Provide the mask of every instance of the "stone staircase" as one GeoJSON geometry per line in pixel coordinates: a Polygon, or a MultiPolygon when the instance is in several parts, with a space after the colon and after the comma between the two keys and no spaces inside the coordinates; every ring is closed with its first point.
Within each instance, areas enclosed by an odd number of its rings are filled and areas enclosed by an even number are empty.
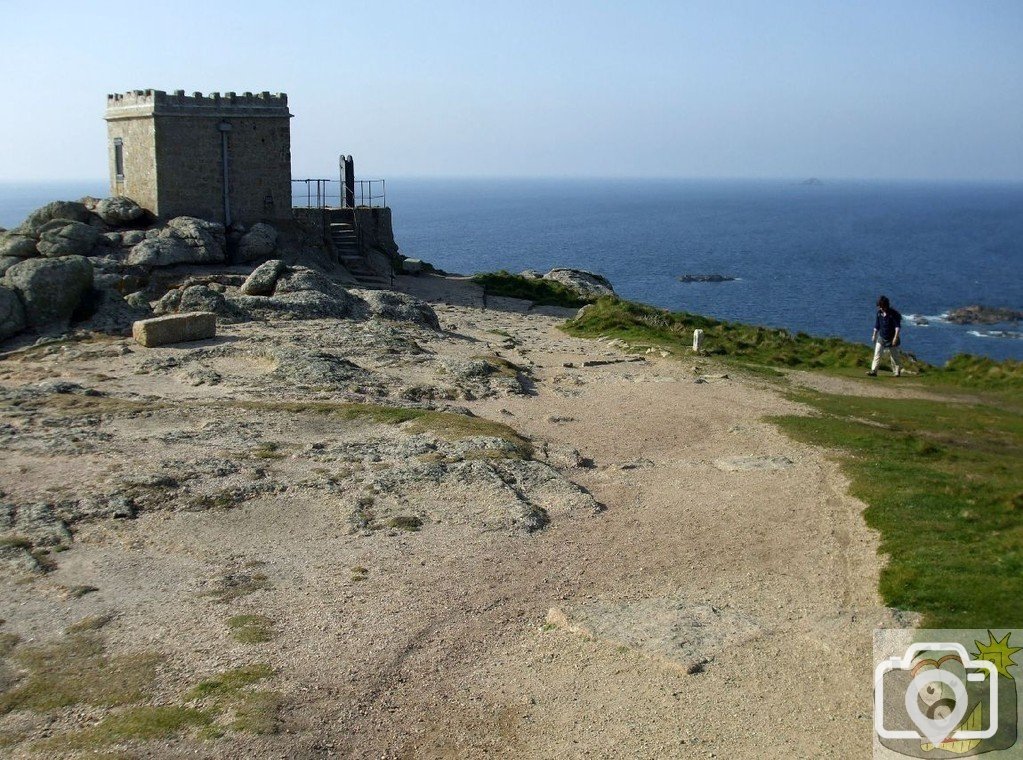
{"type": "Polygon", "coordinates": [[[354,227],[351,216],[346,220],[333,215],[329,223],[329,233],[331,241],[340,262],[356,279],[361,287],[372,289],[387,289],[391,287],[390,277],[378,273],[370,266],[366,257],[360,248],[357,232],[354,227]]]}

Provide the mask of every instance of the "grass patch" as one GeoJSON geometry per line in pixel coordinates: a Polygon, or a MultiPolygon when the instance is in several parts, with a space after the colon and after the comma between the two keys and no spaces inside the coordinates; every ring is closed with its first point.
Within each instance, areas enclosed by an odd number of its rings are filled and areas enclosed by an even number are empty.
{"type": "Polygon", "coordinates": [[[470,358],[484,362],[492,367],[491,373],[510,378],[515,379],[521,374],[528,374],[522,367],[504,358],[494,355],[477,355],[470,358]]]}
{"type": "Polygon", "coordinates": [[[387,522],[387,526],[397,529],[409,532],[418,532],[423,524],[422,520],[418,517],[413,515],[401,515],[390,518],[387,522]]]}
{"type": "Polygon", "coordinates": [[[473,281],[482,286],[488,296],[508,297],[531,301],[538,305],[548,305],[577,308],[593,301],[593,299],[584,297],[575,290],[561,283],[549,280],[525,277],[502,270],[497,272],[478,274],[473,277],[473,281]]]}
{"type": "Polygon", "coordinates": [[[77,634],[55,643],[35,646],[19,646],[11,655],[11,659],[27,671],[27,676],[14,688],[0,695],[0,716],[20,708],[41,712],[80,703],[101,706],[114,706],[136,702],[146,697],[151,691],[160,657],[150,653],[108,656],[98,638],[87,634],[77,634]]]}
{"type": "Polygon", "coordinates": [[[14,536],[7,536],[0,538],[0,547],[5,548],[23,549],[28,550],[33,546],[32,541],[24,536],[14,536]]]}
{"type": "Polygon", "coordinates": [[[209,593],[215,600],[222,603],[226,603],[253,593],[257,591],[270,588],[269,578],[263,573],[257,572],[253,573],[230,573],[220,578],[221,586],[218,590],[209,593]]]}
{"type": "Polygon", "coordinates": [[[213,723],[213,716],[202,710],[178,706],[146,706],[132,708],[104,718],[95,726],[40,742],[36,746],[40,749],[87,749],[136,740],[149,740],[170,738],[191,727],[202,727],[213,723]]]}
{"type": "Polygon", "coordinates": [[[15,647],[20,641],[20,636],[10,632],[0,632],[0,657],[6,657],[15,647]]]}
{"type": "Polygon", "coordinates": [[[234,706],[234,718],[230,724],[230,728],[235,731],[264,735],[277,733],[279,729],[279,715],[283,700],[281,696],[274,692],[258,691],[245,693],[234,706]]]}
{"type": "Polygon", "coordinates": [[[113,620],[114,616],[112,613],[108,613],[98,615],[88,616],[77,621],[67,628],[67,634],[74,634],[99,630],[113,620]]]}
{"type": "Polygon", "coordinates": [[[269,665],[262,663],[240,667],[227,671],[214,678],[201,681],[188,693],[187,698],[196,700],[211,699],[216,700],[234,696],[244,688],[273,676],[273,670],[269,665]]]}
{"type": "Polygon", "coordinates": [[[355,566],[350,568],[351,574],[351,580],[354,582],[359,582],[367,580],[369,575],[369,570],[362,566],[355,566]]]}
{"type": "Polygon", "coordinates": [[[1023,618],[1023,598],[1018,589],[1023,567],[1023,415],[1000,404],[972,404],[912,399],[867,398],[802,392],[795,397],[819,411],[818,417],[783,416],[772,420],[795,438],[840,450],[843,468],[851,480],[851,493],[866,502],[865,521],[881,533],[881,550],[891,557],[881,574],[880,591],[889,606],[922,612],[926,628],[1000,627],[1023,618]]]}
{"type": "Polygon", "coordinates": [[[280,444],[273,442],[264,442],[248,453],[253,458],[268,460],[277,460],[285,458],[285,454],[280,452],[280,444]]]}
{"type": "Polygon", "coordinates": [[[232,617],[226,622],[231,635],[238,642],[248,644],[264,643],[270,641],[273,637],[273,625],[271,620],[263,615],[244,614],[232,617]]]}
{"type": "MultiPolygon", "coordinates": [[[[621,339],[638,348],[655,347],[672,353],[691,356],[692,334],[694,329],[704,329],[704,354],[735,363],[766,376],[776,375],[778,369],[820,370],[852,376],[869,366],[871,351],[869,346],[835,338],[814,337],[804,333],[719,320],[683,312],[673,312],[604,296],[577,318],[569,321],[561,328],[573,336],[593,338],[604,336],[621,339]]],[[[987,358],[967,355],[956,356],[942,367],[936,367],[906,355],[905,368],[920,374],[916,380],[930,386],[993,391],[1023,390],[1023,362],[1009,360],[997,362],[987,358]]]]}

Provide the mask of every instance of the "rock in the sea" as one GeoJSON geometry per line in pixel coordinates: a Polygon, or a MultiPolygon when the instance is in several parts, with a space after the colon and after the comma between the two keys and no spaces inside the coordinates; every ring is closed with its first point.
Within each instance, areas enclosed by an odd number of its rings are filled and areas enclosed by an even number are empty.
{"type": "Polygon", "coordinates": [[[734,281],[735,277],[718,274],[686,274],[678,276],[678,281],[685,283],[712,283],[734,281]]]}
{"type": "Polygon", "coordinates": [[[265,258],[273,253],[276,246],[278,235],[277,230],[272,226],[266,223],[261,222],[253,225],[251,229],[240,237],[238,249],[238,260],[242,262],[249,262],[265,258]]]}
{"type": "Polygon", "coordinates": [[[90,218],[90,212],[83,203],[71,201],[53,201],[30,213],[25,221],[14,231],[34,237],[38,236],[40,228],[47,223],[56,219],[62,219],[81,222],[88,222],[90,218]]]}
{"type": "Polygon", "coordinates": [[[24,305],[27,324],[32,328],[53,324],[67,323],[78,306],[84,294],[90,290],[93,280],[93,269],[87,258],[80,256],[27,259],[13,266],[5,273],[4,284],[18,292],[24,305]]]}
{"type": "Polygon", "coordinates": [[[988,307],[980,305],[972,305],[952,310],[947,317],[948,321],[957,324],[993,324],[1009,322],[1017,322],[1023,320],[1023,311],[1002,307],[988,307]]]}
{"type": "Polygon", "coordinates": [[[134,246],[128,256],[126,264],[148,268],[168,266],[178,264],[208,264],[223,263],[225,259],[225,238],[223,225],[191,217],[178,217],[169,221],[165,227],[152,237],[147,233],[146,239],[134,246]]]}
{"type": "Polygon", "coordinates": [[[5,232],[0,237],[0,256],[22,258],[30,258],[38,255],[35,238],[11,232],[5,232]]]}
{"type": "Polygon", "coordinates": [[[555,268],[544,275],[543,279],[558,282],[574,290],[584,296],[597,297],[611,295],[616,295],[609,280],[601,275],[583,270],[563,268],[555,268]]]}
{"type": "Polygon", "coordinates": [[[215,337],[216,323],[216,315],[208,312],[195,312],[163,316],[135,322],[132,328],[133,338],[142,346],[150,347],[181,342],[200,340],[215,337]]]}
{"type": "Polygon", "coordinates": [[[117,196],[99,200],[95,205],[94,211],[104,222],[112,226],[119,226],[133,222],[143,216],[144,212],[141,206],[132,199],[122,196],[117,196]]]}
{"type": "Polygon", "coordinates": [[[40,254],[45,257],[80,256],[87,256],[97,244],[101,233],[99,229],[91,225],[76,221],[57,219],[44,224],[39,231],[39,240],[36,246],[40,254]]]}
{"type": "Polygon", "coordinates": [[[274,259],[266,262],[254,269],[242,285],[240,289],[242,294],[253,296],[268,296],[273,294],[277,281],[286,268],[284,262],[278,259],[274,259]]]}
{"type": "Polygon", "coordinates": [[[381,318],[396,321],[407,322],[440,330],[438,317],[430,305],[421,300],[406,294],[393,291],[363,290],[356,292],[367,304],[372,315],[381,318]]]}
{"type": "Polygon", "coordinates": [[[26,326],[26,322],[24,308],[16,293],[10,288],[0,286],[0,340],[8,338],[22,331],[26,326]]]}

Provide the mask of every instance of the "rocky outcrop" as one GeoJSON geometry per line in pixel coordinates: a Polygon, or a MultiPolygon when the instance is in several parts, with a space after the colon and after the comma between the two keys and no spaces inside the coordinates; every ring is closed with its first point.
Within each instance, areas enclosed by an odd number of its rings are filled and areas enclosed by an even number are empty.
{"type": "Polygon", "coordinates": [[[5,273],[4,284],[18,293],[25,310],[26,322],[29,327],[38,327],[54,325],[66,325],[81,301],[83,295],[91,289],[93,281],[93,269],[87,258],[78,255],[58,258],[28,259],[13,266],[5,273]]]}
{"type": "Polygon", "coordinates": [[[123,196],[116,196],[99,200],[94,206],[94,213],[107,224],[115,227],[121,226],[135,222],[145,215],[145,210],[133,200],[123,196]]]}
{"type": "Polygon", "coordinates": [[[440,329],[439,321],[433,308],[423,301],[406,294],[392,291],[362,290],[356,292],[363,301],[367,304],[372,316],[393,321],[406,322],[430,328],[436,330],[440,329]]]}
{"type": "Polygon", "coordinates": [[[268,296],[273,294],[278,279],[286,268],[283,261],[277,259],[266,262],[255,269],[249,276],[240,288],[240,292],[245,295],[258,296],[268,296]]]}
{"type": "Polygon", "coordinates": [[[26,325],[24,307],[14,290],[0,285],[0,341],[12,336],[22,331],[26,325]]]}
{"type": "Polygon", "coordinates": [[[238,246],[237,259],[241,262],[249,262],[261,260],[270,256],[275,250],[278,238],[277,230],[271,225],[261,222],[255,224],[248,232],[241,236],[238,246]]]}
{"type": "Polygon", "coordinates": [[[1000,307],[990,307],[979,305],[971,305],[952,310],[947,317],[948,321],[957,324],[992,324],[1023,321],[1023,311],[1000,307]]]}
{"type": "Polygon", "coordinates": [[[91,214],[87,207],[82,202],[66,201],[53,201],[30,213],[23,223],[16,228],[15,232],[37,238],[42,227],[48,222],[59,219],[82,222],[90,221],[91,214]]]}
{"type": "Polygon", "coordinates": [[[737,278],[719,274],[685,274],[677,277],[678,281],[685,283],[715,283],[733,281],[737,278]]]}
{"type": "Polygon", "coordinates": [[[0,237],[0,256],[6,257],[25,258],[29,258],[38,255],[36,244],[36,240],[32,237],[12,232],[5,232],[0,237]]]}
{"type": "Polygon", "coordinates": [[[583,270],[564,268],[554,268],[544,275],[543,279],[560,283],[587,297],[614,296],[615,292],[609,280],[601,275],[583,270]]]}
{"type": "Polygon", "coordinates": [[[47,257],[78,256],[88,256],[99,241],[101,230],[94,226],[82,222],[58,219],[46,223],[39,229],[39,238],[36,248],[41,255],[47,257]]]}
{"type": "Polygon", "coordinates": [[[191,217],[178,217],[169,221],[165,227],[132,248],[127,258],[126,264],[147,269],[182,264],[216,264],[225,262],[225,235],[223,225],[191,217]]]}

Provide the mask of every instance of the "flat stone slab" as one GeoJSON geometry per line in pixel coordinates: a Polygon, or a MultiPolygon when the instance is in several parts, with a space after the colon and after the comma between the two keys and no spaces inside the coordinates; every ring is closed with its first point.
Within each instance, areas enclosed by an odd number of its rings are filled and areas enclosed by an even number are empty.
{"type": "Polygon", "coordinates": [[[719,459],[714,461],[714,466],[720,470],[727,471],[772,470],[778,470],[790,468],[794,464],[792,460],[784,456],[742,456],[719,459]]]}
{"type": "Polygon", "coordinates": [[[192,313],[175,314],[137,321],[133,324],[132,333],[136,342],[147,347],[152,347],[169,344],[213,338],[216,333],[216,315],[211,312],[190,312],[192,313]]]}
{"type": "Polygon", "coordinates": [[[550,608],[547,618],[548,624],[588,637],[625,647],[688,673],[695,673],[726,649],[741,646],[763,635],[765,629],[750,617],[740,612],[703,603],[695,603],[678,596],[667,596],[617,603],[595,602],[572,608],[550,608]]]}

